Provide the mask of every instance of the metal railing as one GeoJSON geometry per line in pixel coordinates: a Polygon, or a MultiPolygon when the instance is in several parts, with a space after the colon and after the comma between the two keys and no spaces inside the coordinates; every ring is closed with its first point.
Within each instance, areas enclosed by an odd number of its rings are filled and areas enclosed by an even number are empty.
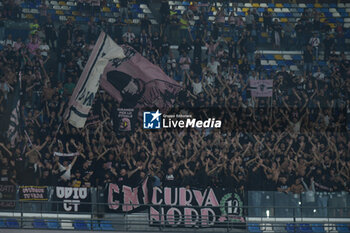
{"type": "Polygon", "coordinates": [[[159,230],[174,231],[182,231],[191,230],[200,231],[206,228],[205,232],[214,231],[239,231],[246,230],[253,223],[258,223],[261,230],[285,231],[287,227],[294,228],[296,232],[302,227],[310,227],[302,224],[320,224],[326,232],[336,230],[339,224],[350,224],[350,194],[345,192],[331,193],[315,193],[310,198],[310,193],[296,194],[261,191],[250,191],[245,194],[243,205],[234,207],[238,211],[233,211],[231,206],[227,204],[223,205],[194,206],[139,204],[119,204],[125,207],[133,207],[133,211],[126,212],[116,211],[110,208],[111,203],[106,203],[105,190],[90,188],[90,201],[80,202],[75,209],[75,202],[58,201],[54,200],[53,187],[48,187],[48,201],[19,201],[17,192],[16,200],[8,200],[0,199],[3,204],[12,203],[15,208],[0,208],[0,221],[13,218],[17,220],[20,228],[26,229],[33,228],[33,224],[38,218],[46,221],[56,221],[62,229],[75,229],[74,224],[83,221],[87,230],[94,230],[94,226],[100,227],[106,220],[116,231],[155,231],[159,230]],[[215,211],[203,211],[209,207],[215,211]],[[186,213],[185,208],[190,209],[186,213]]]}
{"type": "MultiPolygon", "coordinates": [[[[140,207],[144,207],[142,211],[135,213],[126,212],[122,213],[115,213],[107,211],[109,207],[110,203],[99,203],[95,202],[84,203],[84,205],[91,207],[89,211],[67,212],[61,209],[63,201],[22,201],[14,200],[18,208],[11,210],[2,210],[0,213],[0,218],[5,219],[17,219],[20,228],[25,229],[33,228],[33,224],[36,219],[43,219],[46,221],[56,221],[62,229],[73,229],[77,227],[73,224],[86,224],[86,230],[97,230],[93,228],[107,221],[116,231],[155,231],[159,230],[170,231],[185,231],[189,229],[199,231],[203,229],[207,232],[214,231],[233,231],[231,232],[246,230],[253,224],[259,224],[260,229],[268,231],[273,230],[274,232],[285,231],[286,228],[295,228],[296,233],[305,224],[321,224],[327,233],[328,232],[335,230],[338,224],[350,224],[350,215],[344,215],[332,217],[297,217],[298,207],[282,206],[277,207],[269,206],[241,206],[243,216],[239,217],[230,214],[224,215],[203,214],[197,215],[192,213],[189,216],[182,211],[190,206],[184,206],[174,205],[170,207],[181,211],[170,214],[165,212],[154,215],[148,210],[151,208],[169,208],[169,205],[137,205],[140,207]],[[265,208],[271,211],[267,216],[249,217],[249,209],[265,208]],[[289,217],[277,216],[279,209],[288,210],[294,214],[289,217]],[[48,204],[55,208],[47,208],[48,204]]],[[[307,211],[314,212],[314,207],[302,207],[303,211],[307,211]]],[[[198,212],[208,207],[198,207],[191,206],[198,212]]],[[[339,208],[327,207],[327,211],[339,211],[339,208]]],[[[350,210],[347,206],[340,209],[348,214],[350,210]]],[[[127,206],[135,206],[135,204],[121,204],[127,206]]],[[[227,208],[227,206],[218,206],[214,208],[227,208]]]]}

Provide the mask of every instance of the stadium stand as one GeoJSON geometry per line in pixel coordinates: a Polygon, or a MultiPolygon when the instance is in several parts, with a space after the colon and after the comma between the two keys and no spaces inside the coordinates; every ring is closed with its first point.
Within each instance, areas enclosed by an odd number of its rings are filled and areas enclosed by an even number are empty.
{"type": "MultiPolygon", "coordinates": [[[[297,3],[253,1],[249,2],[223,1],[208,2],[188,1],[143,1],[105,0],[93,5],[78,1],[54,1],[33,0],[29,1],[0,1],[0,185],[16,187],[15,199],[20,200],[18,186],[50,186],[50,202],[56,193],[55,187],[89,188],[107,191],[110,183],[135,188],[149,180],[151,188],[180,188],[204,190],[208,188],[230,190],[242,194],[244,203],[251,207],[243,210],[248,232],[349,232],[350,145],[349,140],[350,118],[350,2],[335,3],[302,1],[297,3]],[[227,124],[221,129],[197,130],[193,129],[182,132],[162,130],[145,130],[139,121],[128,134],[115,129],[114,115],[117,108],[125,107],[102,89],[96,94],[85,128],[77,129],[63,120],[65,110],[101,31],[107,32],[119,45],[130,46],[181,86],[181,90],[174,98],[167,92],[163,99],[173,98],[175,107],[200,118],[212,112],[198,113],[196,108],[210,108],[227,124]],[[268,93],[264,88],[272,82],[268,93]]],[[[10,211],[1,215],[0,228],[19,228],[114,231],[123,228],[111,220],[85,218],[70,218],[23,216],[33,222],[28,223],[10,211]]],[[[49,205],[39,211],[65,211],[70,208],[49,205]]],[[[108,199],[92,192],[94,206],[98,200],[104,202],[108,199]]],[[[100,207],[98,216],[107,209],[100,207]]],[[[147,107],[154,108],[154,103],[148,103],[147,107]]]]}

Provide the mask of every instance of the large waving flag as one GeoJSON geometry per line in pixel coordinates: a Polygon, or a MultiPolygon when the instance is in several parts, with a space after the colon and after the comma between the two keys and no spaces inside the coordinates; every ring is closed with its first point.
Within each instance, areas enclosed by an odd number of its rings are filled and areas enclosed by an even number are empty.
{"type": "Polygon", "coordinates": [[[21,79],[21,71],[19,74],[19,79],[15,87],[15,89],[12,96],[11,95],[10,103],[9,122],[9,126],[7,132],[7,137],[11,145],[12,148],[16,145],[16,141],[19,136],[20,130],[19,131],[20,121],[20,99],[21,79]]]}
{"type": "Polygon", "coordinates": [[[104,73],[101,79],[101,86],[113,97],[119,102],[121,108],[133,108],[142,109],[146,108],[167,109],[173,106],[176,94],[180,91],[181,87],[178,83],[166,75],[159,66],[154,65],[134,49],[128,46],[122,46],[126,58],[116,58],[109,62],[104,71],[104,73]]]}
{"type": "Polygon", "coordinates": [[[70,99],[68,108],[65,113],[65,119],[67,119],[70,124],[78,128],[84,127],[87,118],[97,91],[99,87],[100,78],[106,66],[111,59],[121,59],[125,57],[122,48],[115,43],[108,35],[103,32],[102,31],[86,64],[78,82],[70,99]]]}

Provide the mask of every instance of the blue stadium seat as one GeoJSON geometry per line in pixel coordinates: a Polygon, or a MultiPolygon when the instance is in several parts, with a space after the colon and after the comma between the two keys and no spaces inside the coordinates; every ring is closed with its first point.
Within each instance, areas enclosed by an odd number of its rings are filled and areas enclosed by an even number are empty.
{"type": "Polygon", "coordinates": [[[47,224],[49,229],[60,229],[60,226],[57,220],[47,220],[47,224]]]}
{"type": "Polygon", "coordinates": [[[257,233],[261,233],[263,231],[260,229],[260,225],[257,223],[248,223],[248,231],[251,232],[257,233]]]}
{"type": "Polygon", "coordinates": [[[44,220],[42,219],[35,219],[33,222],[33,226],[34,228],[43,229],[48,229],[48,227],[44,220]]]}
{"type": "Polygon", "coordinates": [[[293,55],[292,58],[293,56],[293,60],[297,60],[298,61],[302,60],[302,56],[300,55],[293,55]]]}
{"type": "Polygon", "coordinates": [[[54,14],[55,14],[55,10],[51,9],[49,9],[48,8],[47,13],[51,15],[54,14]]]}
{"type": "Polygon", "coordinates": [[[59,20],[59,16],[54,14],[53,15],[52,13],[51,18],[53,21],[58,21],[59,20]]]}
{"type": "Polygon", "coordinates": [[[7,227],[10,228],[20,228],[18,221],[15,219],[7,219],[6,222],[7,227]]]}
{"type": "Polygon", "coordinates": [[[321,12],[325,13],[330,11],[329,10],[328,8],[321,8],[321,10],[320,8],[321,12]]]}
{"type": "MultiPolygon", "coordinates": [[[[334,17],[333,16],[333,14],[329,12],[325,12],[324,15],[325,13],[325,17],[330,18],[334,17]]],[[[329,20],[329,19],[328,18],[328,20],[329,20]]]]}
{"type": "Polygon", "coordinates": [[[330,6],[328,7],[333,8],[337,8],[337,4],[333,3],[332,3],[328,5],[330,6]]]}
{"type": "Polygon", "coordinates": [[[278,60],[277,62],[278,66],[285,66],[286,64],[286,62],[282,60],[278,60]]]}
{"type": "Polygon", "coordinates": [[[100,226],[99,225],[98,221],[95,220],[91,222],[93,223],[91,224],[90,220],[87,224],[88,228],[92,230],[102,230],[100,226]]]}
{"type": "Polygon", "coordinates": [[[102,230],[115,230],[110,221],[101,221],[100,226],[102,230]]]}
{"type": "Polygon", "coordinates": [[[264,66],[264,67],[266,71],[270,71],[272,68],[272,66],[271,65],[268,65],[264,66]]]}
{"type": "Polygon", "coordinates": [[[299,232],[298,226],[293,223],[289,223],[286,225],[286,229],[288,233],[292,233],[299,232]]]}
{"type": "Polygon", "coordinates": [[[271,3],[268,3],[268,7],[271,8],[275,8],[275,4],[271,3]]]}
{"type": "Polygon", "coordinates": [[[346,18],[348,17],[348,14],[345,12],[340,12],[341,17],[346,18]]]}
{"type": "Polygon", "coordinates": [[[21,3],[21,7],[24,8],[29,8],[30,7],[29,4],[28,5],[25,1],[24,3],[21,3]]]}
{"type": "Polygon", "coordinates": [[[289,66],[294,65],[294,62],[289,60],[287,61],[285,61],[286,66],[289,66]]]}
{"type": "Polygon", "coordinates": [[[325,66],[326,64],[326,62],[324,61],[318,61],[319,66],[325,66]]]}
{"type": "Polygon", "coordinates": [[[83,17],[77,16],[76,19],[77,22],[87,22],[90,20],[86,17],[83,17]]]}
{"type": "Polygon", "coordinates": [[[263,13],[264,12],[264,8],[258,8],[258,10],[256,10],[260,13],[263,13]]]}
{"type": "Polygon", "coordinates": [[[313,231],[310,225],[311,224],[300,224],[300,232],[303,233],[313,233],[313,231]]]}
{"type": "Polygon", "coordinates": [[[350,233],[350,231],[349,227],[345,224],[336,224],[336,228],[339,233],[350,233]]]}
{"type": "Polygon", "coordinates": [[[0,219],[0,228],[6,228],[7,226],[4,219],[0,219]]]}
{"type": "Polygon", "coordinates": [[[288,3],[284,3],[284,7],[286,8],[290,8],[291,6],[292,5],[288,3]]]}
{"type": "Polygon", "coordinates": [[[81,220],[75,220],[73,224],[73,225],[76,230],[90,230],[88,227],[88,226],[85,221],[81,220]]]}
{"type": "Polygon", "coordinates": [[[322,224],[311,224],[312,231],[316,233],[325,233],[325,232],[324,228],[322,224]]]}
{"type": "MultiPolygon", "coordinates": [[[[328,21],[331,23],[336,23],[336,19],[334,18],[328,18],[328,21]]],[[[330,12],[329,14],[331,14],[330,12]]]]}
{"type": "Polygon", "coordinates": [[[267,60],[274,60],[274,58],[275,60],[274,55],[270,54],[266,54],[264,55],[267,60]]]}

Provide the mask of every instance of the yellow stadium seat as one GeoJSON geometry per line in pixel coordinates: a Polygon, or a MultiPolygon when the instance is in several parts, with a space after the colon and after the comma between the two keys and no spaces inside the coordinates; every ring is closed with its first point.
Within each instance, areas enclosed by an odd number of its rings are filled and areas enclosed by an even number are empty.
{"type": "Polygon", "coordinates": [[[329,26],[332,28],[336,28],[336,25],[333,23],[329,23],[329,26]]]}
{"type": "Polygon", "coordinates": [[[268,33],[264,32],[262,32],[261,35],[263,37],[268,37],[268,33]]]}
{"type": "Polygon", "coordinates": [[[73,16],[68,16],[67,18],[71,20],[71,21],[75,21],[75,17],[73,16]]]}
{"type": "Polygon", "coordinates": [[[288,22],[288,19],[286,18],[281,18],[280,21],[284,23],[288,22]]]}
{"type": "Polygon", "coordinates": [[[64,12],[61,10],[57,10],[56,13],[58,15],[64,15],[64,12]]]}
{"type": "Polygon", "coordinates": [[[276,3],[275,6],[277,8],[283,8],[283,4],[280,3],[276,3]]]}
{"type": "Polygon", "coordinates": [[[105,12],[110,12],[111,11],[110,8],[107,7],[103,7],[102,11],[105,12]]]}
{"type": "Polygon", "coordinates": [[[213,12],[217,11],[216,10],[215,7],[212,7],[211,10],[213,12]]]}
{"type": "Polygon", "coordinates": [[[320,22],[322,22],[322,24],[325,20],[325,18],[320,18],[320,22]]]}
{"type": "Polygon", "coordinates": [[[120,4],[118,2],[116,5],[117,8],[120,8],[120,4]]]}
{"type": "Polygon", "coordinates": [[[321,4],[317,3],[315,3],[314,6],[316,8],[321,8],[323,6],[321,4]]]}
{"type": "Polygon", "coordinates": [[[61,6],[65,6],[66,4],[66,2],[64,1],[59,1],[59,5],[61,6]]]}
{"type": "Polygon", "coordinates": [[[279,60],[283,60],[283,56],[279,54],[273,56],[276,58],[274,59],[279,60]]]}
{"type": "Polygon", "coordinates": [[[263,22],[263,17],[259,17],[259,22],[263,22]]]}
{"type": "Polygon", "coordinates": [[[26,14],[26,19],[34,19],[34,15],[30,14],[26,14]]]}
{"type": "Polygon", "coordinates": [[[268,8],[268,12],[273,12],[275,11],[271,8],[268,8]]]}
{"type": "Polygon", "coordinates": [[[80,13],[77,11],[73,11],[72,14],[74,16],[78,16],[80,13]]]}
{"type": "Polygon", "coordinates": [[[249,8],[243,8],[242,11],[245,12],[249,11],[249,8]]]}
{"type": "Polygon", "coordinates": [[[251,5],[255,8],[261,7],[260,6],[260,4],[258,3],[254,3],[251,5]]]}

